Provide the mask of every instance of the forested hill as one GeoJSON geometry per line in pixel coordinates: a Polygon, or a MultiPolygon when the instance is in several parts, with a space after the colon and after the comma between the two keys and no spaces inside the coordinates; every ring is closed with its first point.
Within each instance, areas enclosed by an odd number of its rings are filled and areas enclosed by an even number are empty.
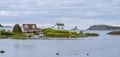
{"type": "Polygon", "coordinates": [[[87,30],[120,30],[120,27],[115,26],[103,25],[92,25],[94,26],[90,26],[87,30]]]}

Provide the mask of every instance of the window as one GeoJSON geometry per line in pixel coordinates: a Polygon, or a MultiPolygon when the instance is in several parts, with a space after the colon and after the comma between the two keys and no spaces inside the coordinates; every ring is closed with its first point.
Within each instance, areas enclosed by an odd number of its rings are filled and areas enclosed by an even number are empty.
{"type": "Polygon", "coordinates": [[[61,27],[61,29],[64,29],[64,27],[61,27]]]}
{"type": "Polygon", "coordinates": [[[34,24],[32,27],[34,30],[36,28],[34,24]]]}
{"type": "Polygon", "coordinates": [[[57,28],[60,29],[60,27],[57,28]]]}
{"type": "Polygon", "coordinates": [[[29,28],[29,26],[27,25],[23,26],[26,28],[29,28]]]}

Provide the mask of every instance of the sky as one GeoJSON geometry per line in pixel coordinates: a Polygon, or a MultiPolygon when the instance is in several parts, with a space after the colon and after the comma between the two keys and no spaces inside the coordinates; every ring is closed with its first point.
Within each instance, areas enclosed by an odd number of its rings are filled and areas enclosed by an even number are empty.
{"type": "Polygon", "coordinates": [[[73,26],[78,26],[79,29],[87,29],[89,26],[94,25],[99,25],[103,24],[110,25],[120,25],[120,0],[0,0],[0,23],[4,25],[10,25],[19,24],[34,23],[38,25],[39,27],[43,26],[46,27],[50,27],[55,24],[55,23],[60,22],[65,24],[65,28],[70,28],[68,29],[75,27],[73,26]]]}

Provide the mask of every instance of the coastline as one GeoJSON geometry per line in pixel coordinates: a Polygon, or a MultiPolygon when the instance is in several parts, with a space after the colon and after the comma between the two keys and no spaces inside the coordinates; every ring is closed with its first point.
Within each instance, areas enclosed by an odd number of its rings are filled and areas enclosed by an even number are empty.
{"type": "MultiPolygon", "coordinates": [[[[0,38],[1,39],[6,39],[19,40],[77,40],[82,39],[86,39],[88,37],[83,37],[71,38],[63,38],[51,37],[45,37],[41,38],[20,38],[16,39],[12,38],[0,38]]],[[[95,38],[98,36],[94,37],[95,38]]],[[[90,39],[90,38],[89,37],[89,39],[90,39]]]]}

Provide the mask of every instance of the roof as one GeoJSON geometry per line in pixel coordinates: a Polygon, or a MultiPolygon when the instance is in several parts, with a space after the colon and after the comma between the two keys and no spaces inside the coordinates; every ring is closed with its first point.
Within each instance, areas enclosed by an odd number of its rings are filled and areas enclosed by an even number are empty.
{"type": "Polygon", "coordinates": [[[23,25],[23,29],[27,31],[28,30],[33,30],[37,31],[38,29],[36,24],[23,24],[22,27],[23,25]]]}
{"type": "Polygon", "coordinates": [[[57,26],[64,26],[64,24],[62,23],[56,23],[57,26]]]}

